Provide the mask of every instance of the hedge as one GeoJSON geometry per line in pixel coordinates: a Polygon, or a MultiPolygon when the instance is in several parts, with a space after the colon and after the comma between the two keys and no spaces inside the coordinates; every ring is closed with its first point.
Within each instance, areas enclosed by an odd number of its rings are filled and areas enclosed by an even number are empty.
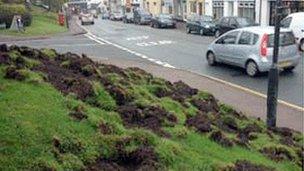
{"type": "Polygon", "coordinates": [[[1,4],[0,7],[0,24],[2,23],[6,23],[6,26],[9,28],[11,26],[12,20],[15,14],[16,15],[21,15],[23,20],[24,26],[28,26],[31,25],[32,19],[32,15],[25,9],[24,5],[20,5],[12,4],[13,5],[5,4],[1,4]]]}

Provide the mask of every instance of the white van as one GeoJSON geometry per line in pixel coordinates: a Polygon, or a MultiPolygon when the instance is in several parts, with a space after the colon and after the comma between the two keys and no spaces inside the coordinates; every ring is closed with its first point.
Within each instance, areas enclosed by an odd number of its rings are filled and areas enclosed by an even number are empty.
{"type": "Polygon", "coordinates": [[[281,21],[281,26],[285,28],[288,28],[292,30],[295,36],[296,40],[299,45],[300,50],[304,52],[304,12],[300,12],[296,13],[293,13],[289,15],[281,21]]]}

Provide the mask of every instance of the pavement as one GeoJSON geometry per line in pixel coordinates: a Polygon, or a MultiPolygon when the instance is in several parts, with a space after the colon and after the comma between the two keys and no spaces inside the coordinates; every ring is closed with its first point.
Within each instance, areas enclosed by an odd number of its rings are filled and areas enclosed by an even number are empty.
{"type": "MultiPolygon", "coordinates": [[[[228,104],[250,116],[266,119],[266,100],[265,95],[267,88],[267,74],[254,78],[248,77],[241,69],[224,65],[213,67],[208,66],[205,58],[205,54],[207,47],[214,39],[213,37],[203,37],[192,34],[188,35],[183,30],[183,25],[178,29],[154,29],[147,26],[139,26],[131,24],[124,24],[120,22],[107,21],[99,19],[95,20],[95,25],[88,25],[80,28],[77,23],[77,19],[74,18],[74,22],[69,33],[50,37],[42,39],[14,40],[4,40],[0,38],[0,43],[23,45],[39,48],[45,47],[49,48],[53,48],[62,53],[69,51],[80,54],[84,53],[96,60],[106,63],[109,63],[124,67],[136,66],[146,70],[157,76],[173,81],[181,80],[196,88],[210,92],[218,99],[222,102],[228,104]]],[[[303,95],[303,58],[300,64],[293,73],[281,73],[280,78],[279,93],[278,116],[277,125],[287,127],[303,132],[303,114],[304,110],[303,106],[304,100],[303,95]]]]}

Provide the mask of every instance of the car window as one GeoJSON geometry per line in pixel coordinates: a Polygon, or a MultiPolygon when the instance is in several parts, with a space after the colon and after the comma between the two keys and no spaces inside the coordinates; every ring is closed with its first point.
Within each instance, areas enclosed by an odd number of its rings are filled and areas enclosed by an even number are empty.
{"type": "Polygon", "coordinates": [[[254,46],[257,42],[259,38],[259,35],[255,34],[253,34],[253,39],[252,43],[254,46]]]}
{"type": "Polygon", "coordinates": [[[238,44],[245,45],[251,45],[251,43],[252,33],[248,32],[242,32],[240,38],[238,42],[238,44]]]}
{"type": "Polygon", "coordinates": [[[238,25],[237,21],[233,18],[230,19],[230,25],[229,23],[230,26],[234,25],[237,26],[238,25]]]}
{"type": "Polygon", "coordinates": [[[248,18],[236,18],[237,23],[242,26],[250,26],[255,24],[254,21],[248,18]]]}
{"type": "Polygon", "coordinates": [[[283,19],[281,22],[281,27],[285,28],[289,28],[290,25],[292,20],[292,17],[290,17],[283,19]]]}
{"type": "Polygon", "coordinates": [[[220,24],[224,25],[228,25],[229,21],[229,18],[222,18],[220,22],[220,24]]]}
{"type": "Polygon", "coordinates": [[[235,44],[239,33],[239,31],[235,31],[230,33],[229,33],[222,37],[218,40],[217,39],[216,44],[235,44]]]}
{"type": "MultiPolygon", "coordinates": [[[[284,32],[280,33],[280,46],[286,46],[290,45],[295,44],[295,38],[292,32],[284,32]]],[[[274,34],[270,34],[269,36],[268,47],[273,47],[274,45],[274,34]]]]}

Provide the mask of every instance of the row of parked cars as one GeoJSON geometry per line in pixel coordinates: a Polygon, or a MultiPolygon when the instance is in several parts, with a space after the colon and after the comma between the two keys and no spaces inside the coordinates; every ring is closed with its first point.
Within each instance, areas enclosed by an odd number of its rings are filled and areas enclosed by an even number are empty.
{"type": "MultiPolygon", "coordinates": [[[[187,20],[186,25],[186,33],[197,33],[201,35],[213,35],[217,38],[210,44],[206,56],[209,65],[213,66],[219,63],[224,63],[244,68],[248,75],[253,77],[261,72],[265,72],[269,70],[272,64],[274,40],[274,27],[261,27],[253,21],[245,17],[222,17],[220,20],[216,21],[210,16],[191,15],[187,20]]],[[[278,65],[282,70],[291,71],[297,66],[300,60],[300,57],[304,55],[304,12],[300,12],[289,15],[281,21],[280,48],[278,65]]],[[[170,27],[175,28],[176,26],[176,20],[169,14],[161,14],[153,17],[148,13],[143,10],[136,10],[131,13],[127,13],[123,15],[119,13],[111,13],[108,18],[111,20],[120,20],[125,23],[146,24],[150,24],[151,27],[158,28],[170,27]]]]}

